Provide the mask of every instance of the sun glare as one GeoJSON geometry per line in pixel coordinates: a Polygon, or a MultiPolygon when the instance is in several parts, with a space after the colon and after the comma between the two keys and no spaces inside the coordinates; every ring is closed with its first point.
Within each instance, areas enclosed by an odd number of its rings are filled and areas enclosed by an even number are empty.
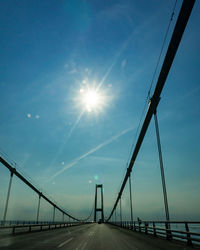
{"type": "Polygon", "coordinates": [[[82,107],[83,108],[88,112],[98,112],[103,108],[105,101],[102,93],[95,88],[91,88],[88,86],[84,88],[80,88],[79,93],[80,91],[80,95],[79,97],[80,103],[82,107]]]}
{"type": "Polygon", "coordinates": [[[94,90],[87,90],[89,91],[85,91],[87,92],[83,94],[83,101],[87,110],[90,112],[96,108],[97,108],[100,103],[100,97],[98,93],[94,90]]]}
{"type": "Polygon", "coordinates": [[[76,102],[78,107],[85,111],[89,113],[95,113],[96,115],[104,111],[105,108],[108,104],[110,100],[110,96],[107,95],[106,89],[100,89],[98,84],[94,81],[90,83],[87,78],[87,80],[83,80],[81,85],[79,89],[79,92],[75,99],[75,103],[76,102]]]}

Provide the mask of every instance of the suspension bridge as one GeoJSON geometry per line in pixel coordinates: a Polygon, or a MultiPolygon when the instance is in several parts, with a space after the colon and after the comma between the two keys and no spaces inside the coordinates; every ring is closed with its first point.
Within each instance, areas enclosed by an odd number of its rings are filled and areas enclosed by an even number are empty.
{"type": "Polygon", "coordinates": [[[110,214],[104,214],[104,209],[103,188],[103,184],[96,184],[94,192],[94,206],[88,217],[84,219],[77,218],[71,215],[72,213],[68,212],[51,199],[33,184],[5,157],[0,156],[1,168],[6,167],[10,174],[6,201],[0,227],[0,249],[80,249],[146,249],[150,249],[154,250],[159,249],[183,249],[200,248],[200,232],[193,229],[200,228],[200,221],[176,221],[170,220],[163,162],[158,120],[157,115],[157,108],[161,98],[161,94],[171,68],[183,34],[191,13],[195,1],[191,0],[184,0],[173,32],[153,94],[149,101],[148,109],[136,143],[135,147],[119,192],[110,214]],[[131,173],[133,170],[134,164],[151,121],[154,116],[160,166],[165,214],[165,221],[144,221],[139,218],[135,221],[133,219],[133,211],[131,187],[131,173]],[[12,220],[7,220],[7,214],[12,186],[12,181],[14,176],[27,185],[31,190],[37,194],[38,198],[36,217],[34,221],[12,220]],[[129,188],[130,200],[130,221],[124,221],[123,216],[122,199],[124,190],[126,186],[129,188]],[[51,221],[40,221],[40,214],[41,198],[51,205],[53,209],[51,221]],[[62,220],[58,221],[55,220],[55,212],[59,212],[62,216],[62,220]],[[117,212],[119,215],[117,219],[117,212]]]}

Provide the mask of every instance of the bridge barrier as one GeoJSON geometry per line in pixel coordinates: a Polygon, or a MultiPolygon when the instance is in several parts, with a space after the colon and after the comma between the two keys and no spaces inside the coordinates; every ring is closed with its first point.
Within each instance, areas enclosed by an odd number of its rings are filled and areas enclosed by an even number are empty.
{"type": "Polygon", "coordinates": [[[141,232],[146,234],[150,234],[156,237],[163,237],[167,239],[168,240],[173,240],[171,239],[179,240],[183,241],[187,243],[187,245],[194,245],[192,244],[200,245],[200,222],[182,221],[169,221],[171,222],[165,221],[139,221],[141,222],[135,221],[134,222],[128,221],[118,221],[116,222],[109,222],[109,224],[115,225],[123,228],[131,230],[137,232],[141,232]]]}
{"type": "Polygon", "coordinates": [[[19,233],[30,232],[46,230],[61,228],[75,226],[86,224],[88,224],[91,222],[45,222],[47,221],[38,223],[31,221],[9,221],[10,225],[8,223],[8,220],[6,224],[0,226],[0,230],[10,229],[12,230],[12,234],[19,233]]]}
{"type": "Polygon", "coordinates": [[[52,224],[67,223],[66,221],[64,222],[56,221],[52,222],[54,221],[34,221],[18,220],[5,220],[7,221],[0,220],[0,227],[3,226],[19,225],[23,225],[36,224],[52,224]]]}

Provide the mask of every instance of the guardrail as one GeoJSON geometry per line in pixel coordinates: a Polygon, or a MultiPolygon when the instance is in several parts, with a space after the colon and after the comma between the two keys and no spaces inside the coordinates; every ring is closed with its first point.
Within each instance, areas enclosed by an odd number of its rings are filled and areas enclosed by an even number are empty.
{"type": "Polygon", "coordinates": [[[19,220],[5,220],[7,221],[0,220],[0,226],[5,226],[18,225],[22,225],[37,224],[55,224],[66,223],[70,223],[70,221],[53,221],[55,222],[51,221],[37,221],[39,222],[35,221],[19,220]]]}
{"type": "Polygon", "coordinates": [[[47,230],[60,228],[67,227],[76,226],[85,224],[89,224],[91,222],[47,222],[35,223],[31,223],[31,221],[11,221],[16,223],[11,225],[6,225],[0,226],[0,230],[11,229],[13,234],[23,232],[29,232],[47,230]],[[27,230],[23,230],[24,229],[29,229],[27,230]],[[23,229],[22,230],[18,230],[21,229],[23,229]]]}
{"type": "Polygon", "coordinates": [[[183,241],[187,243],[187,245],[193,245],[194,243],[198,245],[200,244],[200,222],[184,221],[169,221],[171,222],[163,221],[133,221],[135,222],[127,221],[119,221],[115,222],[109,222],[109,224],[115,225],[120,227],[139,232],[142,232],[146,234],[150,234],[155,236],[167,238],[165,239],[170,240],[174,239],[183,241]]]}

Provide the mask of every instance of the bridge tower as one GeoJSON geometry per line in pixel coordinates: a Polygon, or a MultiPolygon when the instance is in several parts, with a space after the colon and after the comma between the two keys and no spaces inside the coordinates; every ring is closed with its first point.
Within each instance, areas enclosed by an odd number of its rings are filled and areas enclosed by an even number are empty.
{"type": "Polygon", "coordinates": [[[94,222],[96,222],[97,218],[97,212],[101,212],[101,221],[104,222],[104,218],[103,203],[103,185],[101,184],[96,184],[95,197],[95,202],[94,217],[94,222]],[[97,208],[97,192],[99,187],[101,190],[101,208],[97,208]]]}

